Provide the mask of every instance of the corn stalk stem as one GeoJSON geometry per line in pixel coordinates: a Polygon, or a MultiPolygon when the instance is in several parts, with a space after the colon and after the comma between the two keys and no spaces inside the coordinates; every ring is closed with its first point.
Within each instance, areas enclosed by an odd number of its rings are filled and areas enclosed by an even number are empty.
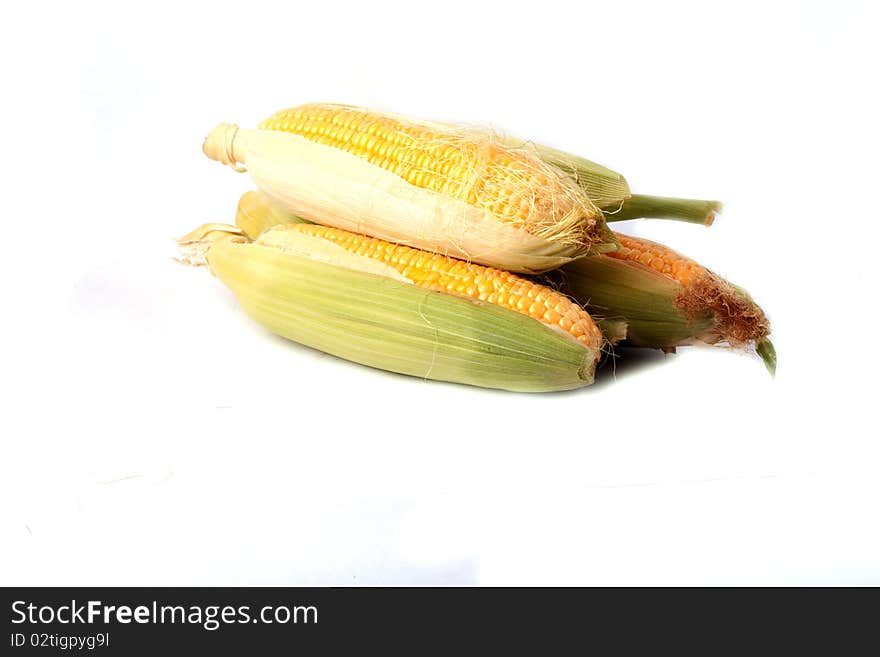
{"type": "Polygon", "coordinates": [[[709,226],[713,223],[716,213],[721,211],[723,205],[717,201],[664,197],[634,194],[618,206],[607,206],[602,208],[607,222],[618,221],[640,218],[654,218],[676,220],[709,226]]]}

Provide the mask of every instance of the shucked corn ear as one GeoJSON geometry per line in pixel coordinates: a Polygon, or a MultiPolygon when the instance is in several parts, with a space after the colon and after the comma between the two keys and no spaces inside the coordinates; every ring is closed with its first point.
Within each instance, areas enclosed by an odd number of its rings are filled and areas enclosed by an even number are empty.
{"type": "Polygon", "coordinates": [[[550,270],[586,253],[607,252],[617,247],[599,209],[569,174],[542,159],[533,147],[515,148],[493,133],[407,119],[340,105],[311,104],[279,112],[260,124],[259,130],[246,130],[224,123],[207,136],[203,148],[206,155],[225,164],[244,165],[259,189],[281,208],[308,220],[507,270],[528,273],[550,270]]]}
{"type": "Polygon", "coordinates": [[[616,252],[591,258],[583,258],[566,266],[557,274],[553,273],[554,281],[592,312],[623,319],[627,322],[627,341],[635,345],[669,350],[681,345],[700,343],[712,344],[725,343],[735,347],[753,346],[771,372],[775,372],[776,355],[769,338],[770,326],[766,315],[744,290],[728,282],[699,264],[662,245],[643,239],[616,233],[622,247],[616,252]]]}
{"type": "Polygon", "coordinates": [[[246,312],[268,330],[305,345],[356,362],[386,370],[425,378],[519,391],[550,391],[576,388],[591,383],[604,339],[588,313],[560,293],[509,273],[324,226],[304,223],[274,226],[251,242],[237,228],[209,225],[181,239],[182,248],[202,253],[211,270],[231,289],[246,312]]]}

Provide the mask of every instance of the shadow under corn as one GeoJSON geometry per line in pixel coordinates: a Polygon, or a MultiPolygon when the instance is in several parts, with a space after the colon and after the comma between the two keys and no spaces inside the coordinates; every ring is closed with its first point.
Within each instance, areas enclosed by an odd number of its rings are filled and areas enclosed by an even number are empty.
{"type": "Polygon", "coordinates": [[[633,375],[665,365],[670,359],[674,358],[674,354],[667,354],[657,349],[617,346],[612,353],[604,355],[596,369],[595,380],[592,388],[600,388],[615,384],[633,375]]]}

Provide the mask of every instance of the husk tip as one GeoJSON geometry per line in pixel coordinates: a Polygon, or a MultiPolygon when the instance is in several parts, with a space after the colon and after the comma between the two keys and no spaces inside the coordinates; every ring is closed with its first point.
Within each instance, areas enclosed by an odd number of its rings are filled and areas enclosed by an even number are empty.
{"type": "Polygon", "coordinates": [[[756,352],[762,360],[771,376],[775,378],[777,359],[775,348],[772,343],[768,338],[764,338],[756,343],[756,352]]]}
{"type": "Polygon", "coordinates": [[[204,266],[208,265],[207,256],[208,252],[213,245],[223,239],[233,239],[237,241],[248,241],[247,236],[237,227],[225,224],[213,223],[206,223],[176,240],[178,252],[174,259],[179,263],[190,266],[204,266]]]}

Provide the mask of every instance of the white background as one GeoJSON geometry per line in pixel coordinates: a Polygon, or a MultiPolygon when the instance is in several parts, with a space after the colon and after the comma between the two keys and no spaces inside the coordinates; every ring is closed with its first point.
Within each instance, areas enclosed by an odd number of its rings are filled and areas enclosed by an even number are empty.
{"type": "Polygon", "coordinates": [[[3,196],[2,451],[0,458],[0,584],[173,585],[234,584],[880,584],[877,376],[877,38],[871,3],[616,3],[335,2],[113,5],[17,3],[2,10],[2,163],[3,196]],[[749,289],[772,318],[780,368],[773,381],[756,358],[708,348],[624,359],[592,387],[574,393],[527,396],[421,381],[352,365],[272,337],[242,314],[231,295],[206,272],[174,264],[172,239],[207,220],[230,221],[248,178],[207,160],[199,150],[204,134],[222,120],[250,126],[279,108],[311,101],[347,102],[430,118],[485,123],[590,157],[624,173],[636,192],[723,199],[727,209],[711,229],[666,222],[633,222],[626,230],[663,241],[749,289]]]}

